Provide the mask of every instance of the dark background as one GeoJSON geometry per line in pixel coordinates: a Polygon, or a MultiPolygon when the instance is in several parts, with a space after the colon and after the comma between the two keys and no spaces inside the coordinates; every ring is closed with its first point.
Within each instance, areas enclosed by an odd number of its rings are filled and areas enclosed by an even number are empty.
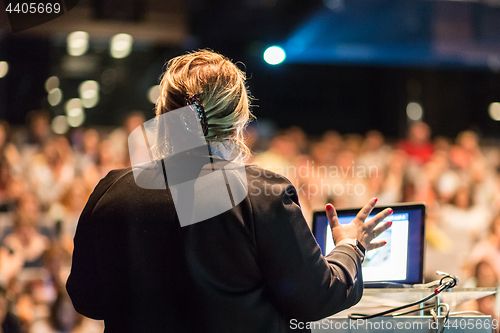
{"type": "Polygon", "coordinates": [[[430,124],[434,135],[455,136],[461,130],[474,129],[484,137],[499,138],[500,122],[492,121],[487,112],[490,103],[500,101],[500,2],[485,2],[368,0],[306,1],[293,0],[189,1],[82,1],[64,17],[15,35],[4,25],[0,33],[0,59],[9,62],[9,74],[0,80],[0,117],[14,124],[24,124],[26,114],[32,109],[47,108],[55,115],[64,114],[64,101],[78,96],[77,88],[80,82],[91,79],[100,82],[104,71],[111,68],[117,71],[117,82],[111,92],[101,93],[99,105],[87,111],[86,125],[119,125],[127,111],[140,110],[151,119],[154,105],[147,100],[147,90],[158,81],[167,60],[188,50],[209,47],[243,63],[249,77],[248,84],[256,100],[254,112],[258,119],[256,125],[268,120],[280,128],[298,125],[311,134],[318,134],[331,128],[343,133],[363,133],[374,128],[393,138],[404,136],[407,125],[406,105],[413,101],[420,103],[424,111],[423,120],[430,124]],[[113,59],[107,50],[108,40],[120,28],[134,35],[134,50],[126,59],[113,59]],[[72,57],[66,53],[66,34],[79,28],[84,31],[86,27],[100,27],[90,32],[90,49],[84,56],[72,57]],[[45,80],[52,75],[59,76],[64,96],[63,103],[51,108],[46,101],[45,80]],[[267,65],[261,57],[267,46],[282,45],[287,53],[286,62],[275,66],[267,65]],[[70,61],[83,63],[88,69],[82,72],[71,72],[64,64],[70,61]],[[152,14],[164,16],[163,23],[179,25],[164,27],[150,23],[152,14]],[[160,37],[152,38],[145,30],[149,23],[160,37]],[[168,40],[163,38],[175,28],[183,32],[168,40]],[[80,23],[77,16],[85,17],[80,23]]]}

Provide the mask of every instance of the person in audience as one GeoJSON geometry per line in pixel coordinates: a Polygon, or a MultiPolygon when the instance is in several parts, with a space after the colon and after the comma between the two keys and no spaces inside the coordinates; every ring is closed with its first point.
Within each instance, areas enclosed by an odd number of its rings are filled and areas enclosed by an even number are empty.
{"type": "MultiPolygon", "coordinates": [[[[474,268],[474,276],[464,283],[463,287],[468,288],[500,288],[500,279],[490,260],[482,260],[477,263],[474,268]]],[[[500,296],[493,294],[462,304],[462,308],[465,310],[479,311],[485,315],[491,316],[492,320],[498,322],[500,313],[500,296]]]]}
{"type": "Polygon", "coordinates": [[[70,253],[67,252],[62,245],[57,242],[53,242],[46,250],[43,255],[43,266],[48,273],[48,279],[44,285],[50,285],[51,292],[46,292],[49,294],[57,295],[62,292],[65,292],[65,282],[69,273],[69,269],[71,262],[71,258],[70,253]]]}
{"type": "Polygon", "coordinates": [[[0,333],[21,333],[21,325],[19,320],[11,311],[9,302],[7,298],[7,291],[2,287],[0,287],[0,333]]]}
{"type": "Polygon", "coordinates": [[[106,139],[101,141],[99,145],[99,156],[97,165],[93,166],[89,165],[83,173],[83,177],[88,188],[94,188],[98,181],[103,177],[110,171],[114,169],[126,166],[118,160],[115,153],[113,151],[113,144],[110,140],[106,139]]]}
{"type": "MultiPolygon", "coordinates": [[[[481,206],[474,203],[474,188],[470,185],[462,185],[457,188],[454,198],[452,200],[451,204],[445,205],[441,208],[442,222],[443,228],[457,230],[457,231],[466,233],[471,242],[475,243],[487,236],[488,222],[492,219],[491,214],[486,207],[481,206]]],[[[461,244],[461,246],[465,246],[465,244],[461,244]]]]}
{"type": "MultiPolygon", "coordinates": [[[[11,173],[9,165],[7,161],[4,157],[0,156],[0,207],[4,207],[4,204],[8,204],[10,197],[9,198],[8,188],[11,177],[11,173]]],[[[0,208],[0,212],[4,210],[0,208]]]]}
{"type": "Polygon", "coordinates": [[[146,120],[144,114],[140,111],[136,110],[131,112],[127,114],[124,121],[123,126],[115,129],[111,132],[109,136],[108,141],[110,145],[110,151],[112,154],[112,159],[118,164],[126,166],[131,166],[128,143],[128,138],[132,131],[143,124],[146,120]]]}
{"type": "Polygon", "coordinates": [[[389,163],[391,150],[390,146],[386,145],[384,136],[380,132],[375,130],[371,130],[366,133],[365,137],[360,154],[358,156],[358,163],[368,168],[371,166],[375,166],[380,168],[385,169],[389,163]]]}
{"type": "Polygon", "coordinates": [[[431,131],[430,127],[426,124],[422,122],[413,122],[410,126],[407,139],[400,142],[398,146],[407,153],[410,158],[418,165],[421,165],[427,162],[432,158],[434,151],[434,147],[430,139],[431,135],[431,131]]]}
{"type": "Polygon", "coordinates": [[[460,169],[470,169],[475,164],[480,163],[484,163],[484,156],[480,150],[478,137],[476,133],[472,131],[464,131],[459,133],[456,140],[456,144],[451,148],[450,155],[451,162],[460,169]]]}
{"type": "MultiPolygon", "coordinates": [[[[368,194],[366,190],[367,185],[367,181],[371,171],[368,169],[358,167],[356,155],[353,151],[345,149],[337,153],[334,164],[335,168],[333,170],[336,175],[333,179],[332,192],[332,196],[333,200],[339,208],[357,207],[363,204],[361,202],[365,200],[368,194]]],[[[373,176],[376,176],[376,171],[375,169],[373,176]]]]}
{"type": "Polygon", "coordinates": [[[23,128],[16,133],[15,139],[15,143],[21,155],[21,167],[25,173],[36,154],[41,153],[44,145],[54,135],[50,127],[50,122],[51,118],[50,113],[46,110],[40,109],[42,110],[34,110],[29,112],[26,117],[28,125],[27,131],[23,128]]]}
{"type": "Polygon", "coordinates": [[[43,148],[43,152],[35,156],[31,165],[28,170],[29,182],[44,208],[48,208],[52,202],[59,201],[67,190],[71,187],[72,182],[75,175],[75,167],[72,152],[66,138],[62,137],[56,137],[47,141],[43,148]]]}
{"type": "Polygon", "coordinates": [[[0,158],[6,162],[9,168],[9,171],[15,175],[20,175],[22,170],[21,167],[21,156],[18,150],[14,144],[10,140],[10,127],[8,123],[4,120],[0,120],[0,158]]]}
{"type": "Polygon", "coordinates": [[[59,205],[61,209],[59,218],[60,224],[59,240],[64,248],[68,253],[72,253],[73,249],[73,238],[75,234],[78,220],[81,213],[90,195],[90,191],[87,184],[83,178],[75,178],[72,186],[63,197],[59,205]]]}
{"type": "Polygon", "coordinates": [[[21,332],[26,333],[31,333],[32,326],[36,319],[36,313],[35,306],[34,293],[30,285],[24,285],[22,290],[16,295],[15,304],[15,312],[19,319],[21,327],[21,332]]]}
{"type": "Polygon", "coordinates": [[[42,255],[49,245],[50,241],[48,237],[41,234],[38,229],[38,225],[40,217],[39,205],[35,196],[26,192],[20,199],[17,205],[17,209],[14,224],[14,228],[12,233],[6,236],[3,242],[3,247],[8,250],[10,256],[13,260],[22,262],[22,267],[42,267],[42,255]]]}
{"type": "Polygon", "coordinates": [[[277,135],[273,139],[268,150],[260,154],[253,159],[253,163],[254,163],[263,168],[282,175],[286,177],[296,186],[298,185],[298,174],[295,165],[299,152],[296,142],[288,133],[284,132],[277,135]]]}
{"type": "Polygon", "coordinates": [[[43,284],[45,289],[44,296],[50,295],[45,301],[49,309],[49,315],[46,317],[37,318],[31,325],[29,333],[70,333],[81,324],[82,318],[74,309],[64,286],[67,279],[68,271],[63,268],[69,267],[71,258],[61,245],[55,242],[44,252],[43,258],[44,268],[48,272],[47,277],[43,284]]]}
{"type": "Polygon", "coordinates": [[[307,136],[303,129],[298,126],[292,126],[291,128],[287,129],[287,133],[291,139],[295,144],[298,150],[298,153],[302,155],[307,154],[308,142],[307,136]]]}
{"type": "Polygon", "coordinates": [[[99,158],[99,153],[100,137],[98,131],[92,128],[84,130],[82,140],[81,149],[75,152],[75,172],[77,176],[81,177],[88,168],[93,168],[98,164],[99,158]]]}
{"type": "Polygon", "coordinates": [[[361,152],[363,147],[364,139],[360,134],[347,134],[345,135],[344,136],[344,149],[353,152],[356,156],[357,157],[359,156],[361,152]]]}
{"type": "Polygon", "coordinates": [[[473,198],[473,188],[468,185],[461,185],[457,190],[451,204],[444,205],[440,210],[440,215],[439,226],[451,241],[451,247],[448,251],[449,260],[447,264],[455,266],[449,271],[462,277],[467,274],[465,265],[473,247],[476,243],[486,235],[488,226],[487,221],[491,220],[490,212],[483,207],[474,203],[473,198]]]}
{"type": "Polygon", "coordinates": [[[469,273],[474,270],[470,269],[475,266],[482,261],[486,261],[490,263],[498,276],[500,276],[500,214],[493,219],[490,227],[489,234],[486,238],[475,245],[470,254],[468,259],[468,263],[469,273]]]}
{"type": "Polygon", "coordinates": [[[11,199],[9,193],[9,184],[12,177],[22,177],[21,158],[19,152],[13,143],[10,142],[9,126],[7,122],[0,120],[0,212],[11,210],[11,199]]]}
{"type": "Polygon", "coordinates": [[[344,142],[342,136],[337,132],[333,130],[327,130],[321,137],[321,141],[327,144],[328,145],[330,150],[333,157],[336,157],[336,155],[340,150],[344,148],[344,142]]]}
{"type": "Polygon", "coordinates": [[[336,205],[333,194],[333,185],[335,185],[335,175],[331,175],[331,168],[334,162],[333,154],[328,144],[321,141],[311,144],[311,154],[308,158],[296,161],[296,165],[298,180],[298,188],[304,189],[304,191],[298,191],[299,199],[301,203],[302,211],[308,223],[312,226],[312,217],[314,211],[323,209],[324,205],[329,202],[333,202],[336,205]]]}
{"type": "MultiPolygon", "coordinates": [[[[396,202],[401,202],[403,201],[405,170],[407,163],[407,155],[402,151],[398,149],[388,153],[388,162],[384,163],[375,163],[371,165],[376,167],[375,172],[371,176],[379,180],[381,186],[378,193],[376,195],[379,199],[379,203],[387,205],[396,202]],[[388,165],[384,170],[384,164],[388,165]]],[[[370,165],[367,170],[372,170],[370,165]]]]}

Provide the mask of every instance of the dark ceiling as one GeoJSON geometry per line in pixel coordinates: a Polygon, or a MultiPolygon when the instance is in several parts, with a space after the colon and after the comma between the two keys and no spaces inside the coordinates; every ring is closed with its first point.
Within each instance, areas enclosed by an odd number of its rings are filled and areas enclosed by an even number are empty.
{"type": "MultiPolygon", "coordinates": [[[[473,127],[488,136],[499,136],[500,124],[491,120],[486,110],[490,102],[500,101],[500,6],[494,1],[356,0],[193,0],[187,2],[180,0],[80,0],[76,7],[61,17],[40,26],[14,34],[10,33],[6,18],[0,16],[0,60],[10,61],[10,74],[0,81],[0,116],[14,123],[22,123],[27,112],[34,108],[47,107],[43,83],[51,74],[60,76],[65,99],[76,97],[78,84],[84,80],[100,80],[107,69],[114,69],[119,75],[115,91],[101,96],[99,106],[88,110],[87,125],[117,125],[128,111],[141,110],[151,118],[153,106],[146,98],[148,88],[157,83],[166,60],[187,50],[209,47],[245,64],[249,77],[248,85],[257,99],[255,113],[263,124],[267,119],[279,127],[300,125],[313,134],[333,128],[343,132],[363,133],[374,127],[393,137],[404,135],[407,124],[405,109],[409,101],[417,101],[423,105],[425,121],[429,122],[436,134],[455,136],[458,131],[473,127]],[[109,37],[124,32],[134,36],[134,51],[127,59],[112,59],[106,50],[109,37]],[[66,36],[77,29],[90,33],[90,50],[84,57],[70,58],[66,52],[66,36]],[[282,45],[287,53],[287,59],[282,65],[270,66],[261,59],[265,48],[274,44],[282,45]],[[86,70],[78,72],[67,69],[83,65],[86,70]]],[[[50,108],[54,115],[63,113],[62,106],[50,108]]]]}

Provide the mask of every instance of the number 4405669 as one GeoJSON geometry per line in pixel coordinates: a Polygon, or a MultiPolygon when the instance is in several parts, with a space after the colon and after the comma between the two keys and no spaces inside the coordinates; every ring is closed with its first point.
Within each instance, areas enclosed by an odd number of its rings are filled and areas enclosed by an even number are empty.
{"type": "Polygon", "coordinates": [[[61,9],[61,5],[57,2],[53,4],[51,3],[17,3],[12,9],[12,3],[9,3],[6,9],[7,13],[22,13],[26,14],[29,13],[33,14],[37,13],[40,14],[45,13],[49,14],[54,13],[60,13],[61,9]]]}

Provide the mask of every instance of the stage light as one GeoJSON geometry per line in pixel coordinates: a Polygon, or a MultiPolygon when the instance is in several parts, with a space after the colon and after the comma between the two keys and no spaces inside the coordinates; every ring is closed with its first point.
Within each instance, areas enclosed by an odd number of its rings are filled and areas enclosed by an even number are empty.
{"type": "Polygon", "coordinates": [[[8,63],[5,61],[0,61],[0,78],[2,78],[8,73],[9,67],[8,63]]]}
{"type": "Polygon", "coordinates": [[[89,80],[81,83],[79,87],[79,93],[82,104],[85,108],[91,108],[95,106],[98,102],[99,100],[99,83],[93,80],[89,80]]]}
{"type": "Polygon", "coordinates": [[[271,65],[276,65],[281,63],[285,60],[286,56],[285,52],[281,47],[277,46],[272,46],[268,48],[265,50],[263,57],[266,62],[271,65]]]}
{"type": "Polygon", "coordinates": [[[495,103],[491,103],[488,110],[491,118],[496,121],[500,121],[500,103],[498,102],[493,102],[495,103]]]}
{"type": "Polygon", "coordinates": [[[76,98],[75,98],[68,100],[65,105],[65,110],[68,117],[73,117],[77,116],[83,112],[83,107],[80,99],[76,98]]]}
{"type": "Polygon", "coordinates": [[[88,80],[81,83],[79,87],[79,92],[81,100],[82,99],[90,99],[97,95],[99,90],[99,86],[98,82],[92,80],[88,80]]]}
{"type": "Polygon", "coordinates": [[[88,41],[89,35],[87,32],[81,31],[77,31],[69,34],[67,38],[67,53],[73,56],[80,56],[86,53],[88,49],[88,41]]]}
{"type": "Polygon", "coordinates": [[[63,95],[62,97],[62,93],[61,89],[57,88],[53,88],[49,93],[47,97],[48,102],[51,106],[55,106],[59,104],[61,102],[63,95]]]}
{"type": "Polygon", "coordinates": [[[60,116],[56,116],[52,121],[52,125],[51,126],[54,133],[59,134],[65,134],[68,130],[68,128],[67,117],[63,115],[58,115],[60,116]]]}
{"type": "Polygon", "coordinates": [[[95,96],[89,99],[82,99],[82,103],[83,107],[87,108],[87,109],[95,107],[98,104],[99,100],[99,95],[95,95],[95,96]]]}
{"type": "Polygon", "coordinates": [[[82,104],[81,100],[77,98],[75,98],[68,101],[65,106],[67,117],[66,119],[68,124],[72,127],[76,127],[80,126],[84,123],[85,119],[85,115],[82,104]]]}
{"type": "Polygon", "coordinates": [[[48,93],[49,93],[53,90],[60,87],[59,86],[60,82],[58,77],[56,76],[52,76],[47,79],[45,83],[45,88],[48,93]]]}
{"type": "Polygon", "coordinates": [[[92,98],[99,93],[99,85],[100,84],[95,81],[89,80],[90,81],[86,81],[82,82],[78,88],[78,92],[80,93],[80,98],[83,99],[88,99],[92,98]]]}
{"type": "Polygon", "coordinates": [[[417,121],[422,119],[423,114],[423,110],[421,105],[415,102],[410,102],[407,106],[406,111],[408,118],[414,121],[417,121]]]}
{"type": "Polygon", "coordinates": [[[82,112],[77,115],[73,116],[68,116],[67,119],[67,123],[72,127],[78,127],[82,125],[84,123],[85,119],[85,114],[82,109],[82,112]]]}
{"type": "Polygon", "coordinates": [[[160,94],[160,89],[159,85],[154,85],[156,86],[151,87],[148,92],[148,98],[151,103],[156,104],[158,98],[160,94]]]}
{"type": "Polygon", "coordinates": [[[119,59],[127,57],[131,53],[133,41],[133,37],[129,34],[121,33],[123,34],[118,34],[114,36],[111,40],[110,51],[112,57],[119,59]]]}

